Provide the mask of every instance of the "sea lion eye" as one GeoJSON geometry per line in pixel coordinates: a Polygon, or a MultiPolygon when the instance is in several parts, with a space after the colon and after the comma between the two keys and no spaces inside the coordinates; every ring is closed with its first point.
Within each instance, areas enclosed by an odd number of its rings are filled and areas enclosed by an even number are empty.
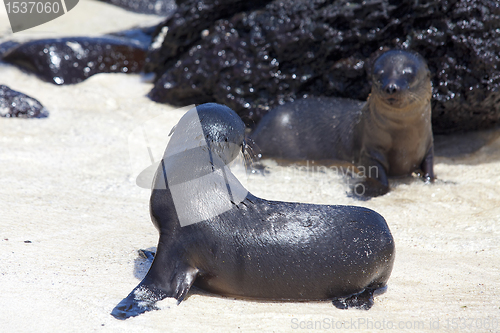
{"type": "Polygon", "coordinates": [[[404,68],[402,71],[402,75],[413,75],[414,71],[413,72],[413,68],[409,67],[408,68],[404,68]]]}
{"type": "Polygon", "coordinates": [[[384,71],[383,70],[379,70],[381,71],[376,72],[374,76],[375,81],[380,84],[382,84],[384,71]]]}

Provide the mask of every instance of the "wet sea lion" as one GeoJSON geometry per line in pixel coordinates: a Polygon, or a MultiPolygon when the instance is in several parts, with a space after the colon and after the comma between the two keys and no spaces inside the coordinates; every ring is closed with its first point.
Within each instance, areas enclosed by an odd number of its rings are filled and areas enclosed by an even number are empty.
{"type": "Polygon", "coordinates": [[[373,304],[373,291],[386,285],[392,270],[394,258],[394,240],[383,217],[370,209],[351,206],[332,206],[269,201],[254,196],[241,185],[227,166],[245,147],[244,135],[245,125],[235,112],[224,106],[216,104],[204,104],[190,110],[183,116],[174,130],[156,174],[150,200],[150,211],[152,220],[160,234],[156,255],[147,275],[133,291],[114,308],[112,315],[119,319],[125,319],[156,308],[156,302],[167,297],[176,298],[180,304],[193,284],[205,290],[222,295],[257,299],[280,300],[333,300],[337,308],[346,305],[368,308],[373,304]]]}
{"type": "Polygon", "coordinates": [[[264,117],[250,136],[258,146],[263,157],[290,160],[313,160],[317,162],[337,160],[347,161],[364,170],[366,177],[362,183],[364,196],[375,196],[387,193],[389,189],[388,177],[408,176],[421,170],[424,180],[431,181],[435,178],[433,170],[433,138],[431,120],[431,101],[432,91],[429,71],[424,59],[419,54],[398,50],[393,50],[384,53],[375,61],[372,73],[372,91],[366,103],[347,99],[327,97],[313,97],[285,104],[274,109],[264,117]]]}

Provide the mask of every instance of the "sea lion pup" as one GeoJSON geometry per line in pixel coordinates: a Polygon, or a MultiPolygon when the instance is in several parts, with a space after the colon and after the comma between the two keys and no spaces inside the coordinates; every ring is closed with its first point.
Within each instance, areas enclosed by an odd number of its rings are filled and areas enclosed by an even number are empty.
{"type": "Polygon", "coordinates": [[[257,144],[263,158],[275,158],[293,161],[302,160],[313,160],[318,164],[334,161],[346,161],[354,164],[366,177],[360,184],[363,190],[355,192],[369,197],[386,194],[389,190],[388,177],[403,177],[420,171],[425,181],[433,181],[435,177],[433,170],[433,137],[431,123],[431,102],[432,90],[429,71],[424,59],[416,53],[399,50],[393,50],[384,53],[375,61],[372,73],[372,91],[366,103],[342,98],[308,98],[285,104],[274,109],[264,117],[249,137],[257,144]]]}
{"type": "Polygon", "coordinates": [[[235,112],[224,106],[216,104],[204,104],[190,110],[183,116],[174,130],[156,174],[150,200],[151,219],[161,235],[153,263],[144,279],[112,312],[117,319],[125,319],[156,308],[155,303],[167,297],[175,298],[180,303],[186,296],[193,283],[200,288],[221,295],[258,299],[279,300],[333,300],[337,306],[347,305],[368,308],[373,304],[372,294],[374,290],[385,286],[392,270],[395,252],[394,240],[383,217],[370,209],[351,206],[332,206],[268,201],[254,196],[241,185],[227,166],[244,148],[244,124],[235,112]]]}

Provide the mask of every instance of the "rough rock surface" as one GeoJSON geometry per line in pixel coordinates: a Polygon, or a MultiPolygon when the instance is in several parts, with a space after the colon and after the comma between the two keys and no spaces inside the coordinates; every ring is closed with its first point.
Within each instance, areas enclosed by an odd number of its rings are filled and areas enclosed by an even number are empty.
{"type": "Polygon", "coordinates": [[[176,8],[176,4],[174,0],[143,0],[139,1],[135,0],[100,0],[137,13],[150,14],[169,17],[172,15],[176,8]]]}
{"type": "Polygon", "coordinates": [[[12,117],[27,118],[43,118],[49,116],[48,112],[39,101],[29,96],[17,91],[11,89],[5,85],[0,85],[0,117],[6,117],[8,118],[12,117]]]}
{"type": "Polygon", "coordinates": [[[78,83],[95,74],[119,72],[128,73],[136,73],[142,71],[146,55],[147,46],[142,42],[135,39],[131,36],[127,36],[124,31],[124,38],[106,36],[93,38],[89,37],[70,37],[66,38],[33,40],[18,45],[8,41],[5,46],[0,45],[0,60],[12,64],[36,75],[43,80],[59,85],[78,83]]]}
{"type": "MultiPolygon", "coordinates": [[[[252,126],[273,106],[308,95],[338,96],[366,100],[370,90],[369,76],[371,64],[383,50],[394,48],[410,49],[418,52],[427,59],[433,80],[433,125],[435,134],[489,127],[500,122],[500,3],[494,0],[450,0],[440,1],[388,0],[366,1],[284,0],[252,2],[248,5],[241,1],[189,0],[177,2],[179,9],[173,17],[163,24],[169,28],[161,48],[151,49],[145,69],[157,73],[157,81],[149,96],[154,100],[179,105],[214,101],[228,105],[239,113],[248,125],[252,126]]],[[[155,34],[160,35],[162,30],[160,25],[155,34]]]]}

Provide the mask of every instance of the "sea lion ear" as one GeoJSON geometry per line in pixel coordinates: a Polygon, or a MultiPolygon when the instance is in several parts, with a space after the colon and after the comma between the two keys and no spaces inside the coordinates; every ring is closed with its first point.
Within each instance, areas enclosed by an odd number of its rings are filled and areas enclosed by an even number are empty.
{"type": "Polygon", "coordinates": [[[174,125],[169,134],[167,135],[170,136],[174,133],[174,132],[177,126],[178,125],[174,125]]]}

